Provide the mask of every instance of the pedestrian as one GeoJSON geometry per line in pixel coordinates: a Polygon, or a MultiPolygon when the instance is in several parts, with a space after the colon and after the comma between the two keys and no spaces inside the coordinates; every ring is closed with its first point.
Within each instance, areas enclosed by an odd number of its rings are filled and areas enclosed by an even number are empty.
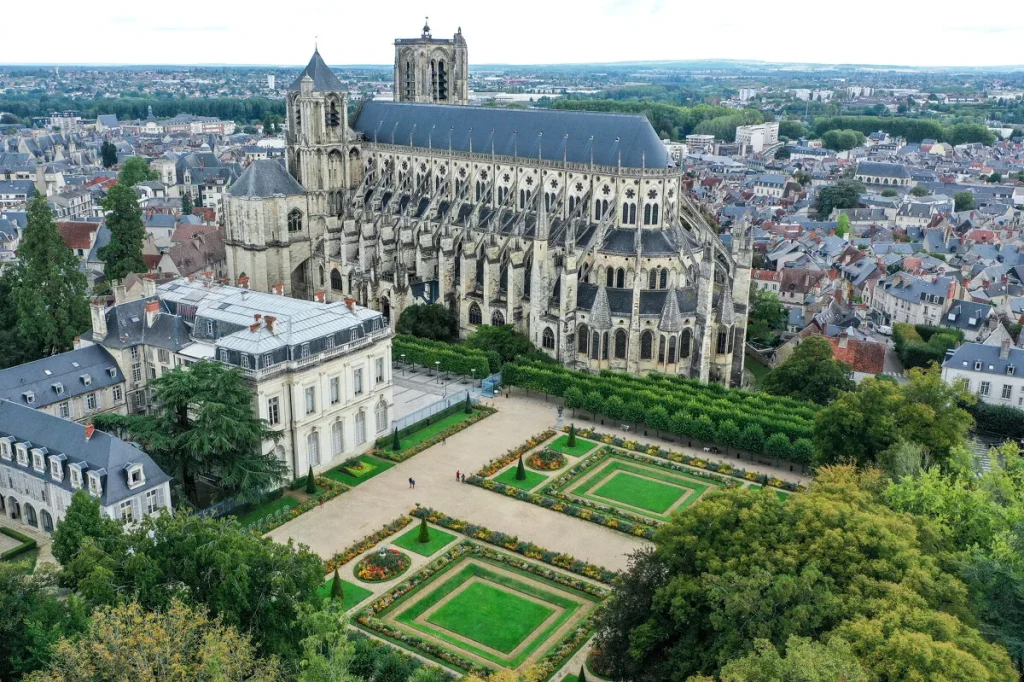
{"type": "Polygon", "coordinates": [[[464,483],[466,482],[466,477],[464,473],[462,475],[461,482],[464,483]]]}
{"type": "Polygon", "coordinates": [[[415,479],[411,479],[410,478],[412,486],[411,484],[412,489],[415,489],[416,484],[415,479]]]}
{"type": "Polygon", "coordinates": [[[459,482],[460,480],[460,471],[457,470],[456,475],[456,481],[459,482]]]}
{"type": "Polygon", "coordinates": [[[410,489],[414,488],[414,481],[411,477],[408,479],[409,487],[410,489]]]}

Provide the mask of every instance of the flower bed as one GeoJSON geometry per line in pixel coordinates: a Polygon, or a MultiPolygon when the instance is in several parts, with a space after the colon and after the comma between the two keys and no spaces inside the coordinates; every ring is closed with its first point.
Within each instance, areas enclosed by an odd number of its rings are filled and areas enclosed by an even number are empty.
{"type": "Polygon", "coordinates": [[[412,518],[403,515],[376,531],[336,554],[325,562],[325,573],[330,573],[385,539],[405,528],[412,522],[412,518]]]}
{"type": "Polygon", "coordinates": [[[536,447],[541,443],[556,435],[556,431],[549,429],[541,433],[528,439],[525,443],[510,451],[498,458],[490,460],[481,470],[477,472],[476,476],[485,477],[492,476],[509,464],[518,459],[523,454],[536,447]]]}
{"type": "MultiPolygon", "coordinates": [[[[429,508],[418,507],[410,511],[410,515],[417,518],[426,517],[429,522],[439,526],[522,555],[605,584],[611,584],[616,574],[601,567],[575,559],[571,556],[550,551],[529,542],[521,541],[516,537],[443,514],[442,512],[429,508]]],[[[586,592],[587,588],[579,586],[587,583],[569,585],[586,592]]]]}
{"type": "MultiPolygon", "coordinates": [[[[538,576],[566,587],[586,593],[602,601],[609,595],[608,590],[532,563],[518,560],[514,557],[468,540],[464,540],[379,598],[356,616],[357,622],[363,627],[399,644],[419,650],[431,658],[442,661],[465,672],[490,673],[475,662],[445,647],[396,627],[379,618],[403,597],[419,587],[433,576],[468,555],[507,565],[512,569],[538,576]]],[[[576,625],[545,653],[535,665],[542,679],[547,679],[559,669],[593,634],[597,610],[576,625]]],[[[417,509],[412,512],[423,514],[438,525],[449,527],[460,524],[477,530],[476,538],[482,530],[488,536],[497,535],[486,529],[442,515],[430,509],[417,509]]],[[[531,546],[533,552],[561,557],[561,562],[570,565],[578,562],[567,555],[559,555],[531,546]]],[[[610,582],[613,573],[605,572],[607,579],[602,582],[610,582]]]]}
{"type": "Polygon", "coordinates": [[[543,450],[543,451],[531,454],[526,460],[526,464],[533,469],[545,471],[553,471],[563,468],[568,462],[566,456],[553,450],[543,450]]]}
{"type": "Polygon", "coordinates": [[[495,408],[485,405],[478,404],[473,406],[473,414],[452,426],[409,448],[397,452],[391,449],[390,445],[379,445],[372,451],[373,455],[395,462],[402,462],[463,430],[496,412],[495,408]]]}
{"type": "Polygon", "coordinates": [[[388,548],[366,555],[354,568],[354,574],[360,580],[366,582],[381,582],[394,579],[410,568],[412,559],[405,553],[393,548],[388,548]]]}
{"type": "MultiPolygon", "coordinates": [[[[792,492],[801,492],[805,490],[804,486],[796,482],[783,480],[773,476],[748,470],[725,463],[710,461],[683,453],[666,450],[655,445],[649,445],[605,434],[596,433],[593,429],[579,429],[578,435],[633,452],[641,453],[727,476],[754,482],[792,492]]],[[[569,431],[566,426],[563,431],[569,431]]]]}
{"type": "Polygon", "coordinates": [[[337,496],[351,489],[347,485],[319,475],[315,480],[320,492],[306,501],[290,508],[280,510],[280,511],[246,525],[245,528],[264,534],[280,526],[296,517],[337,496]]]}

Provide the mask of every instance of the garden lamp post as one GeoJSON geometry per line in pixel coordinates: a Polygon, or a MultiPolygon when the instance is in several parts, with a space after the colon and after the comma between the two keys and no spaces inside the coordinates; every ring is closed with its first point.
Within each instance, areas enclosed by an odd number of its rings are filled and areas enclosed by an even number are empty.
{"type": "Polygon", "coordinates": [[[440,382],[439,369],[440,361],[435,361],[435,375],[437,376],[438,382],[439,384],[440,382]]]}
{"type": "Polygon", "coordinates": [[[471,368],[471,376],[472,374],[471,382],[471,386],[475,387],[475,368],[471,368]]]}
{"type": "Polygon", "coordinates": [[[403,352],[400,357],[401,357],[402,372],[402,376],[404,376],[405,368],[405,358],[406,356],[403,352]]]}

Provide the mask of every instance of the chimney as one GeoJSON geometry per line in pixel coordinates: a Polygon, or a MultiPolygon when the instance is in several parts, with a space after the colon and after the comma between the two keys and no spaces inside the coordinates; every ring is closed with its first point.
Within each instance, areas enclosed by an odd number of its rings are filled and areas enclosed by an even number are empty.
{"type": "Polygon", "coordinates": [[[143,298],[149,298],[156,295],[156,283],[154,279],[150,277],[142,277],[143,293],[143,298]]]}
{"type": "Polygon", "coordinates": [[[346,296],[344,301],[349,310],[354,310],[355,304],[355,299],[351,297],[346,296]]]}
{"type": "Polygon", "coordinates": [[[255,322],[249,326],[250,333],[254,333],[258,331],[260,327],[261,326],[259,322],[255,322]]]}
{"type": "Polygon", "coordinates": [[[145,311],[146,327],[148,328],[152,327],[156,320],[160,309],[160,303],[156,300],[150,300],[145,305],[145,311]]]}
{"type": "Polygon", "coordinates": [[[91,423],[85,425],[85,438],[87,441],[90,440],[95,430],[95,426],[91,423]]]}
{"type": "Polygon", "coordinates": [[[91,300],[90,309],[93,333],[93,339],[97,341],[102,341],[107,335],[107,328],[105,316],[105,301],[103,297],[98,297],[91,300]]]}
{"type": "Polygon", "coordinates": [[[254,314],[254,321],[256,322],[260,322],[262,318],[262,315],[258,313],[254,314]]]}
{"type": "Polygon", "coordinates": [[[848,343],[849,337],[847,332],[844,331],[840,333],[838,340],[838,345],[840,349],[848,349],[848,343]]]}
{"type": "Polygon", "coordinates": [[[1000,347],[999,358],[1003,360],[1008,359],[1010,349],[1012,344],[1011,339],[1007,337],[1002,340],[1000,347]]]}
{"type": "Polygon", "coordinates": [[[239,288],[248,289],[250,288],[249,285],[250,280],[248,276],[244,276],[239,277],[237,281],[237,285],[239,288]]]}
{"type": "Polygon", "coordinates": [[[122,280],[116,284],[113,288],[114,300],[116,306],[127,301],[127,288],[122,280]]]}
{"type": "Polygon", "coordinates": [[[314,293],[314,301],[321,303],[325,303],[326,299],[326,290],[319,290],[314,293]]]}
{"type": "Polygon", "coordinates": [[[271,293],[275,295],[282,296],[284,295],[284,283],[283,282],[272,285],[271,289],[271,293]]]}
{"type": "Polygon", "coordinates": [[[276,321],[276,317],[272,316],[267,316],[263,319],[265,320],[266,327],[271,334],[275,333],[274,325],[276,321]]]}

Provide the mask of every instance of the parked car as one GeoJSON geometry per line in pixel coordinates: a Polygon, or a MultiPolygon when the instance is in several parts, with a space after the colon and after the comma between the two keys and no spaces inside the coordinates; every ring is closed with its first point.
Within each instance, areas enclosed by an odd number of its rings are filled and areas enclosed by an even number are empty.
{"type": "Polygon", "coordinates": [[[888,336],[892,334],[892,327],[887,325],[879,325],[877,328],[878,333],[888,336]]]}

